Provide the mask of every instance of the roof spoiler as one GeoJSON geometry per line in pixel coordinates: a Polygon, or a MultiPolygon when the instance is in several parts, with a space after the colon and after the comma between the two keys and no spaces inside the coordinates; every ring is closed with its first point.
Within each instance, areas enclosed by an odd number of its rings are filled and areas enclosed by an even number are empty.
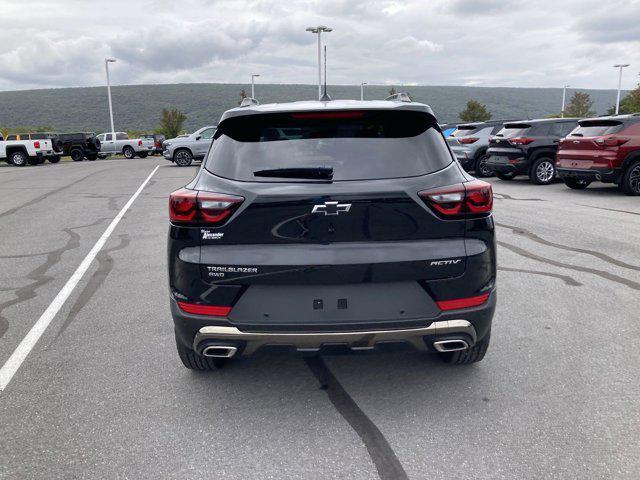
{"type": "Polygon", "coordinates": [[[391,95],[385,98],[385,101],[403,102],[410,103],[412,102],[412,100],[408,93],[404,92],[400,92],[393,95],[391,95]]]}
{"type": "Polygon", "coordinates": [[[241,102],[240,107],[244,107],[255,106],[259,105],[259,101],[257,99],[249,97],[245,97],[241,102]]]}

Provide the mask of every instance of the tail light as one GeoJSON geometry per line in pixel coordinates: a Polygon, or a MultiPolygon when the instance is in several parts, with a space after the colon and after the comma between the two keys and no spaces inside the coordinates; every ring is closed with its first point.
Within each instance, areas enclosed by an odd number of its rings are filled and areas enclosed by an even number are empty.
{"type": "Polygon", "coordinates": [[[484,304],[488,300],[490,293],[484,293],[484,294],[476,296],[458,299],[437,301],[435,302],[440,310],[455,310],[463,308],[468,308],[478,306],[484,304]]]}
{"type": "Polygon", "coordinates": [[[467,137],[463,138],[458,138],[458,142],[462,144],[471,144],[479,140],[479,138],[475,137],[467,137]]]}
{"type": "Polygon", "coordinates": [[[214,316],[221,317],[225,317],[229,314],[233,307],[221,306],[217,306],[197,304],[190,303],[184,302],[178,302],[179,308],[188,313],[200,315],[214,316]]]}
{"type": "Polygon", "coordinates": [[[492,212],[493,197],[491,184],[480,180],[474,180],[470,182],[457,184],[451,186],[421,191],[418,194],[436,214],[447,219],[456,219],[487,215],[492,212]]]}
{"type": "Polygon", "coordinates": [[[215,227],[220,226],[234,213],[244,200],[244,198],[239,196],[230,195],[199,191],[182,188],[174,192],[170,196],[169,203],[170,219],[172,223],[196,226],[204,226],[215,227]]]}
{"type": "Polygon", "coordinates": [[[34,147],[37,149],[41,148],[40,147],[40,143],[39,141],[35,141],[34,143],[34,147]]]}
{"type": "Polygon", "coordinates": [[[595,143],[602,146],[620,146],[629,141],[629,139],[625,138],[615,137],[611,136],[609,137],[599,138],[595,140],[595,143]]]}
{"type": "Polygon", "coordinates": [[[527,145],[531,143],[535,140],[534,138],[524,137],[515,137],[508,140],[510,144],[515,145],[527,145]]]}
{"type": "Polygon", "coordinates": [[[142,139],[138,140],[138,146],[142,146],[143,144],[142,140],[140,140],[142,139]]]}
{"type": "Polygon", "coordinates": [[[291,117],[295,119],[299,119],[303,120],[308,119],[339,119],[360,118],[364,116],[364,112],[360,111],[335,111],[331,112],[320,112],[298,113],[292,113],[291,117]]]}

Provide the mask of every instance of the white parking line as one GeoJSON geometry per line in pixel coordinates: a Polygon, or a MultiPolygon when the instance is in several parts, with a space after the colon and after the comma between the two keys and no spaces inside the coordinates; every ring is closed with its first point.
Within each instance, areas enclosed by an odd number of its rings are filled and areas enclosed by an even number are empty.
{"type": "Polygon", "coordinates": [[[84,275],[95,258],[127,211],[159,168],[159,164],[153,170],[112,221],[79,266],[18,346],[0,370],[0,392],[4,390],[56,315],[84,275]]]}

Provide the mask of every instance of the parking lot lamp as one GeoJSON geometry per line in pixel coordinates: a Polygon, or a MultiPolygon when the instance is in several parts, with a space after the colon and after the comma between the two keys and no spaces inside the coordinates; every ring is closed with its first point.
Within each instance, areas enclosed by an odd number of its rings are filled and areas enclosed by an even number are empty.
{"type": "Polygon", "coordinates": [[[564,118],[564,114],[566,97],[566,89],[570,87],[570,85],[564,85],[563,88],[562,103],[561,114],[561,118],[564,118]]]}
{"type": "Polygon", "coordinates": [[[621,91],[622,71],[623,68],[630,66],[630,64],[618,64],[613,66],[614,68],[618,68],[619,70],[619,78],[617,94],[616,106],[615,113],[617,116],[619,113],[619,108],[621,91]]]}
{"type": "Polygon", "coordinates": [[[113,63],[116,62],[116,59],[110,58],[105,58],[105,63],[106,75],[108,95],[110,118],[111,127],[112,139],[114,139],[115,133],[113,114],[112,101],[110,85],[109,68],[109,63],[113,63]]]}
{"type": "Polygon", "coordinates": [[[317,47],[318,49],[318,99],[321,99],[322,95],[322,73],[321,46],[321,36],[322,32],[331,32],[332,28],[326,26],[309,27],[305,30],[318,35],[318,39],[317,47]]]}
{"type": "Polygon", "coordinates": [[[365,82],[361,82],[360,87],[360,99],[361,101],[364,100],[364,85],[366,85],[369,83],[365,82]]]}
{"type": "Polygon", "coordinates": [[[255,91],[254,80],[255,78],[261,76],[258,74],[252,74],[251,77],[251,98],[255,99],[255,91]]]}

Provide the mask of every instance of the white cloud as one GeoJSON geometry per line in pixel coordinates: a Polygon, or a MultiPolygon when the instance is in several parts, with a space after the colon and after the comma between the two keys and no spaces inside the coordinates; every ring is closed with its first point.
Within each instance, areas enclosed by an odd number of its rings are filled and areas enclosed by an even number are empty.
{"type": "Polygon", "coordinates": [[[423,52],[438,52],[443,49],[442,45],[436,43],[429,40],[419,40],[412,36],[403,36],[405,37],[390,40],[387,44],[389,48],[404,52],[414,53],[423,52]]]}
{"type": "Polygon", "coordinates": [[[111,70],[114,84],[185,82],[245,82],[250,73],[260,73],[262,83],[314,83],[316,78],[315,36],[305,31],[306,26],[325,24],[335,29],[323,37],[329,52],[329,81],[335,83],[406,84],[506,86],[557,86],[567,83],[585,88],[613,88],[616,80],[611,64],[622,61],[633,65],[625,74],[623,87],[632,88],[637,82],[640,69],[640,43],[637,33],[640,4],[639,0],[612,0],[604,5],[600,0],[429,0],[290,0],[286,1],[260,0],[149,0],[134,2],[127,0],[3,0],[0,36],[0,89],[98,85],[104,83],[104,57],[111,54],[119,59],[111,70]]]}

